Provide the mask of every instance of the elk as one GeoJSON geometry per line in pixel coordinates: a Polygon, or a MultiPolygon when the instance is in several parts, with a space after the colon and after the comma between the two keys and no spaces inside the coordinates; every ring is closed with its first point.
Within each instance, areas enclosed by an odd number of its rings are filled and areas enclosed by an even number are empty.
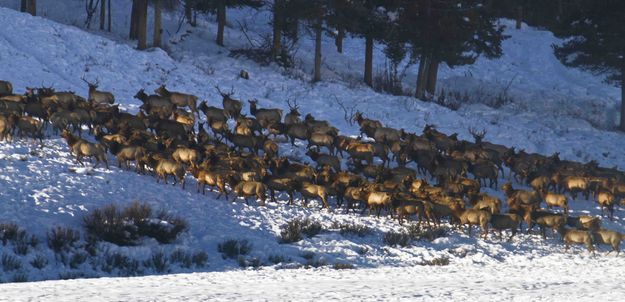
{"type": "Polygon", "coordinates": [[[198,107],[198,109],[202,111],[205,115],[207,120],[208,125],[209,124],[214,121],[219,121],[223,122],[227,121],[227,117],[225,112],[223,109],[212,106],[208,106],[206,101],[202,101],[198,107]]]}
{"type": "Polygon", "coordinates": [[[486,238],[488,231],[488,225],[490,221],[492,216],[489,212],[481,210],[474,209],[470,209],[462,210],[462,205],[452,204],[451,210],[458,220],[461,225],[468,225],[468,230],[469,236],[471,235],[472,225],[479,225],[482,231],[484,238],[486,238]]]}
{"type": "Polygon", "coordinates": [[[248,102],[250,105],[250,114],[254,115],[260,124],[264,128],[268,128],[272,124],[280,123],[282,119],[282,115],[283,113],[281,109],[258,109],[257,106],[258,100],[249,100],[248,102]]]}
{"type": "Polygon", "coordinates": [[[108,163],[106,157],[106,152],[104,146],[100,144],[96,144],[88,142],[82,139],[76,137],[66,130],[63,130],[62,136],[66,141],[70,148],[70,152],[76,155],[77,160],[83,167],[82,157],[92,157],[96,158],[96,168],[100,161],[105,163],[107,169],[109,168],[108,163]]]}
{"type": "Polygon", "coordinates": [[[582,215],[578,217],[576,216],[567,216],[566,225],[582,230],[588,230],[592,231],[597,230],[601,228],[601,218],[588,215],[582,215]]]}
{"type": "Polygon", "coordinates": [[[468,132],[473,136],[476,145],[480,146],[482,145],[482,141],[486,134],[487,133],[485,129],[481,130],[483,131],[478,131],[474,128],[473,127],[469,127],[468,132]]]}
{"type": "Polygon", "coordinates": [[[194,95],[188,94],[172,91],[167,90],[164,84],[158,87],[154,92],[164,98],[168,99],[172,103],[177,106],[184,107],[188,107],[192,112],[197,114],[198,111],[197,104],[198,97],[194,95]]]}
{"type": "Polygon", "coordinates": [[[190,171],[197,180],[197,193],[199,193],[201,188],[203,196],[205,193],[205,186],[208,185],[212,187],[217,187],[219,193],[216,199],[220,198],[222,194],[225,195],[226,200],[228,197],[228,193],[226,189],[226,184],[230,181],[233,176],[232,173],[227,172],[223,171],[212,171],[204,169],[197,167],[190,167],[190,171]]]}
{"type": "Polygon", "coordinates": [[[258,204],[264,207],[265,203],[267,186],[262,183],[257,181],[242,181],[234,185],[232,191],[237,195],[233,198],[232,202],[236,202],[235,201],[237,197],[243,197],[247,205],[249,205],[248,197],[256,197],[262,201],[258,204]]]}
{"type": "Polygon", "coordinates": [[[117,159],[118,163],[118,167],[121,168],[123,162],[127,169],[129,166],[129,161],[135,161],[135,171],[138,173],[144,170],[140,163],[142,158],[144,158],[146,154],[146,149],[141,146],[123,146],[115,155],[117,159]]]}
{"type": "Polygon", "coordinates": [[[262,142],[262,138],[253,136],[248,136],[244,135],[234,134],[228,131],[226,133],[226,138],[232,142],[238,149],[239,153],[244,149],[242,148],[247,148],[251,153],[258,154],[259,147],[262,142]]]}
{"type": "Polygon", "coordinates": [[[16,126],[18,130],[18,136],[23,137],[21,136],[25,133],[30,137],[34,139],[39,139],[41,144],[43,137],[43,123],[35,118],[28,116],[23,116],[17,117],[17,115],[15,119],[16,121],[16,126]]]}
{"type": "Polygon", "coordinates": [[[196,166],[200,159],[200,154],[197,150],[190,148],[178,146],[172,154],[172,159],[178,163],[187,164],[192,167],[196,166]]]}
{"type": "Polygon", "coordinates": [[[13,91],[12,83],[8,81],[0,80],[0,96],[9,95],[10,95],[14,92],[13,91]]]}
{"type": "Polygon", "coordinates": [[[308,139],[310,135],[308,127],[305,124],[301,123],[297,123],[289,126],[288,127],[287,131],[287,135],[290,139],[292,147],[293,146],[295,146],[295,139],[306,140],[308,139]]]}
{"type": "Polygon", "coordinates": [[[404,138],[406,134],[403,129],[397,130],[392,128],[384,127],[380,127],[375,129],[373,136],[375,142],[385,144],[390,144],[394,142],[399,141],[404,138]]]}
{"type": "Polygon", "coordinates": [[[471,199],[475,202],[473,206],[474,209],[482,210],[486,210],[492,214],[499,214],[501,207],[501,202],[498,198],[488,195],[485,193],[479,193],[473,195],[471,199]]]}
{"type": "Polygon", "coordinates": [[[294,100],[294,104],[291,104],[290,100],[287,100],[287,104],[288,106],[290,111],[286,115],[284,119],[284,123],[287,127],[288,126],[302,122],[301,121],[300,117],[301,115],[299,111],[299,107],[296,100],[295,102],[294,100]]]}
{"type": "Polygon", "coordinates": [[[327,148],[329,150],[330,154],[334,155],[336,153],[335,142],[334,137],[328,134],[322,133],[312,133],[308,139],[308,144],[307,148],[309,148],[309,150],[311,146],[323,147],[322,146],[327,148]]]}
{"type": "Polygon", "coordinates": [[[375,130],[379,128],[382,128],[383,126],[380,121],[364,118],[363,117],[361,112],[357,111],[354,115],[353,120],[355,120],[358,124],[360,128],[360,131],[361,135],[365,134],[369,137],[373,138],[374,136],[375,130]]]}
{"type": "Polygon", "coordinates": [[[602,218],[604,215],[604,209],[607,207],[610,220],[613,220],[614,211],[615,197],[613,193],[603,190],[602,190],[597,193],[597,200],[601,208],[601,212],[602,218]]]}
{"type": "Polygon", "coordinates": [[[377,210],[376,217],[379,218],[382,209],[389,209],[393,201],[393,197],[391,193],[387,192],[371,191],[367,191],[364,195],[364,199],[366,203],[369,210],[369,216],[375,208],[377,210]]]}
{"type": "Polygon", "coordinates": [[[592,234],[594,241],[598,244],[604,244],[612,246],[612,251],[608,252],[608,254],[613,251],[617,251],[617,257],[620,253],[620,245],[621,241],[625,239],[625,235],[615,231],[603,229],[600,229],[593,232],[592,234]]]}
{"type": "Polygon", "coordinates": [[[320,198],[322,202],[322,208],[329,208],[328,197],[328,193],[327,189],[323,186],[310,183],[310,182],[305,181],[300,184],[298,191],[301,193],[304,200],[303,202],[303,206],[306,207],[308,202],[308,198],[320,198]]]}
{"type": "Polygon", "coordinates": [[[263,180],[270,192],[270,200],[277,203],[275,196],[275,191],[279,191],[286,192],[289,197],[289,205],[293,205],[293,197],[296,184],[295,180],[289,177],[266,175],[263,180]]]}
{"type": "Polygon", "coordinates": [[[0,115],[0,141],[7,140],[12,140],[12,134],[14,130],[14,126],[15,122],[14,121],[10,121],[10,119],[5,116],[1,114],[0,115]]]}
{"type": "Polygon", "coordinates": [[[521,221],[521,217],[516,214],[507,213],[509,214],[492,214],[490,223],[493,229],[498,231],[500,240],[501,240],[502,236],[502,231],[507,229],[511,230],[511,235],[508,240],[509,242],[513,238],[520,226],[521,221]]]}
{"type": "Polygon", "coordinates": [[[95,83],[88,82],[84,77],[80,78],[87,84],[89,88],[88,95],[88,101],[94,106],[100,106],[108,104],[114,104],[115,98],[113,94],[109,92],[102,91],[98,91],[97,89],[99,85],[99,81],[97,79],[95,83]]]}
{"type": "Polygon", "coordinates": [[[490,180],[489,181],[489,187],[498,186],[498,169],[496,165],[489,161],[483,160],[479,160],[475,163],[469,165],[468,171],[474,175],[476,179],[480,182],[484,181],[484,185],[486,185],[486,179],[490,180]]]}
{"type": "Polygon", "coordinates": [[[161,107],[166,108],[172,112],[175,110],[175,105],[173,104],[167,99],[157,95],[147,95],[144,90],[145,89],[141,89],[135,94],[134,98],[139,100],[145,105],[149,106],[150,108],[155,107],[161,107]]]}
{"type": "Polygon", "coordinates": [[[563,209],[565,215],[568,215],[569,210],[568,201],[566,196],[562,194],[553,193],[549,192],[544,192],[542,195],[543,198],[548,207],[551,208],[555,206],[563,209]]]}
{"type": "Polygon", "coordinates": [[[572,243],[579,244],[584,244],[589,252],[591,252],[595,255],[593,244],[593,240],[592,235],[589,231],[578,230],[574,229],[569,229],[561,225],[559,231],[562,236],[563,240],[565,243],[565,251],[567,251],[572,243]]]}
{"type": "Polygon", "coordinates": [[[279,145],[272,140],[265,137],[262,147],[264,154],[269,156],[270,157],[277,157],[279,154],[279,145]]]}
{"type": "Polygon", "coordinates": [[[182,189],[186,188],[185,187],[185,170],[182,164],[172,160],[163,158],[159,155],[155,155],[150,157],[153,161],[145,160],[146,162],[150,162],[156,174],[156,182],[158,183],[161,177],[167,185],[167,176],[171,174],[174,179],[173,185],[175,186],[179,180],[182,185],[182,189]]]}
{"type": "Polygon", "coordinates": [[[321,167],[326,166],[330,167],[336,172],[342,171],[341,170],[341,165],[340,161],[337,157],[332,155],[322,154],[313,150],[308,150],[310,151],[307,151],[306,155],[310,156],[311,159],[317,163],[317,170],[321,167]]]}
{"type": "Polygon", "coordinates": [[[240,116],[243,105],[241,101],[230,98],[235,93],[231,88],[231,91],[227,93],[222,92],[219,87],[216,86],[216,88],[222,97],[222,104],[224,111],[225,115],[230,118],[237,118],[240,116]]]}
{"type": "Polygon", "coordinates": [[[517,190],[513,189],[511,183],[509,182],[501,186],[505,194],[509,201],[518,202],[529,205],[534,204],[540,204],[542,200],[540,195],[538,192],[534,191],[517,190]]]}
{"type": "Polygon", "coordinates": [[[537,212],[533,213],[535,221],[539,226],[541,235],[542,235],[543,239],[546,239],[546,229],[550,227],[553,231],[558,230],[558,228],[566,224],[566,220],[564,216],[556,214],[549,212],[543,211],[541,212],[537,212]]]}

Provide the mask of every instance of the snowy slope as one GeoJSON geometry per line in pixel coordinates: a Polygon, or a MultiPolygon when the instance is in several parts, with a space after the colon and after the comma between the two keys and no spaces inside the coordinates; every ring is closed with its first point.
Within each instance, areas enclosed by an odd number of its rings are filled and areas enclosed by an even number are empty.
{"type": "MultiPolygon", "coordinates": [[[[183,216],[190,222],[190,231],[175,244],[162,246],[150,241],[137,248],[103,247],[143,260],[159,250],[169,253],[178,248],[194,251],[205,250],[209,255],[209,266],[197,271],[223,271],[238,268],[236,261],[223,259],[216,251],[217,245],[227,238],[246,239],[254,244],[250,257],[269,265],[269,256],[279,255],[298,263],[306,263],[305,252],[313,252],[320,264],[350,263],[362,268],[378,268],[362,272],[362,280],[371,280],[375,274],[394,274],[387,266],[413,266],[438,257],[450,258],[451,264],[448,268],[424,268],[426,277],[457,270],[463,277],[479,271],[483,274],[493,274],[522,266],[538,277],[563,264],[570,271],[544,276],[556,283],[560,275],[574,276],[581,274],[586,265],[600,264],[608,270],[624,265],[622,256],[593,258],[579,247],[573,253],[563,253],[561,244],[553,238],[544,241],[535,235],[522,235],[509,243],[501,243],[493,237],[483,241],[452,230],[447,237],[402,248],[385,246],[382,242],[383,231],[401,228],[395,221],[321,211],[314,202],[312,209],[284,205],[284,196],[279,204],[270,204],[266,207],[246,206],[240,201],[234,204],[216,199],[212,192],[204,196],[195,193],[195,183],[189,176],[186,190],[156,183],[153,177],[118,170],[98,168],[71,172],[80,166],[70,157],[65,143],[57,136],[53,136],[41,147],[27,141],[0,144],[0,222],[13,221],[41,239],[38,249],[26,256],[21,270],[0,271],[0,280],[9,281],[17,274],[26,274],[29,280],[55,279],[67,271],[81,271],[86,276],[116,276],[100,270],[98,264],[86,263],[74,270],[64,267],[45,246],[45,232],[55,224],[81,229],[82,216],[95,208],[114,202],[124,204],[138,200],[183,216]],[[323,222],[327,232],[291,245],[278,244],[279,227],[291,218],[307,216],[323,222]],[[334,221],[341,223],[353,222],[373,227],[376,231],[364,237],[344,236],[331,226],[334,221]],[[50,264],[42,271],[35,270],[28,264],[38,253],[47,258],[50,264]]],[[[0,39],[0,79],[10,79],[18,91],[29,85],[54,85],[58,90],[71,89],[86,95],[86,88],[80,78],[99,79],[102,89],[114,92],[121,106],[134,112],[138,102],[131,97],[141,87],[151,90],[163,82],[175,89],[196,94],[213,105],[221,103],[214,86],[233,87],[241,99],[259,98],[262,107],[286,107],[286,99],[298,99],[304,112],[309,112],[338,126],[345,133],[356,134],[357,129],[345,121],[336,98],[391,126],[419,132],[426,123],[436,124],[443,132],[459,132],[462,138],[469,139],[467,127],[487,128],[487,140],[546,154],[559,151],[562,158],[586,161],[595,158],[601,165],[625,167],[622,151],[623,134],[597,130],[581,119],[504,107],[498,111],[482,105],[466,106],[457,111],[405,97],[394,97],[375,93],[366,88],[334,80],[312,85],[282,73],[275,67],[260,67],[249,61],[234,59],[222,54],[192,56],[192,50],[182,50],[178,62],[162,51],[137,52],[126,43],[90,34],[70,26],[0,8],[0,18],[3,22],[0,39]],[[250,71],[251,80],[237,78],[240,68],[250,71]],[[36,40],[42,47],[32,47],[36,40]]],[[[313,278],[318,271],[277,272],[265,270],[258,274],[287,279],[294,274],[313,278]]],[[[590,202],[577,201],[572,205],[573,213],[599,214],[596,206],[590,202]]],[[[303,148],[289,149],[282,145],[282,153],[303,158],[303,148]]],[[[623,231],[623,219],[604,222],[605,227],[623,231]]],[[[234,272],[207,278],[214,281],[222,276],[235,280],[248,272],[234,272]]],[[[413,271],[397,269],[407,283],[413,271]]],[[[191,271],[172,264],[170,272],[186,272],[191,271]]],[[[528,280],[528,288],[543,286],[528,280]]],[[[328,272],[329,276],[341,276],[348,273],[328,272]]],[[[2,249],[3,255],[13,253],[8,249],[2,249]]],[[[1,289],[21,288],[3,285],[1,289]]],[[[606,282],[603,286],[612,287],[614,283],[606,282]]],[[[575,288],[575,283],[567,284],[567,288],[575,288]]],[[[431,282],[436,279],[425,278],[424,282],[431,282]]]]}

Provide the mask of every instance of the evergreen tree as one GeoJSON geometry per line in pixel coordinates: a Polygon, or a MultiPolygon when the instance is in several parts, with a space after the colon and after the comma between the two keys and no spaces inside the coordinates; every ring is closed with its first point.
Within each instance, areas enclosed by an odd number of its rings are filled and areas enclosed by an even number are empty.
{"type": "Polygon", "coordinates": [[[393,6],[393,1],[375,0],[351,0],[349,7],[341,6],[345,11],[340,21],[344,21],[342,25],[346,26],[348,31],[354,35],[365,38],[365,54],[364,81],[368,86],[373,86],[373,48],[375,40],[381,40],[387,35],[388,27],[390,21],[387,12],[387,8],[393,6]]]}
{"type": "Polygon", "coordinates": [[[227,8],[237,8],[247,6],[255,8],[259,8],[265,4],[262,0],[195,0],[193,4],[193,8],[201,12],[208,13],[213,13],[217,15],[218,28],[216,40],[216,43],[221,46],[224,46],[224,31],[226,20],[226,12],[227,8]]]}
{"type": "Polygon", "coordinates": [[[569,24],[569,31],[561,32],[559,36],[571,38],[563,44],[554,46],[555,55],[566,65],[581,68],[599,74],[606,75],[606,81],[621,86],[621,109],[619,129],[625,132],[625,28],[623,24],[625,17],[625,2],[618,0],[583,0],[580,5],[580,9],[568,17],[566,24],[569,24]]]}
{"type": "MultiPolygon", "coordinates": [[[[326,28],[324,28],[324,23],[327,19],[327,16],[331,15],[331,0],[291,0],[284,10],[291,20],[304,20],[308,28],[310,28],[314,34],[315,38],[314,70],[313,75],[313,82],[321,80],[321,42],[323,33],[326,28]]],[[[299,26],[297,21],[295,24],[291,23],[290,26],[299,26]]],[[[296,35],[293,39],[297,39],[296,35]]]]}
{"type": "Polygon", "coordinates": [[[405,0],[400,11],[400,27],[403,31],[402,36],[410,45],[411,54],[414,59],[419,58],[419,70],[417,80],[416,97],[424,98],[426,91],[431,94],[436,93],[436,84],[439,64],[444,63],[451,67],[462,65],[471,64],[481,55],[491,58],[498,57],[502,54],[501,43],[506,37],[503,33],[503,27],[497,24],[495,16],[485,8],[484,1],[452,0],[405,0]]]}

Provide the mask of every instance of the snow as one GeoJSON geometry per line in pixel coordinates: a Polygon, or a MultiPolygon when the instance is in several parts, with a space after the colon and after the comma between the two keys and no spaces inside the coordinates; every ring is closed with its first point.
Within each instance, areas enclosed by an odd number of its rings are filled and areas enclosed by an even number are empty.
{"type": "Polygon", "coordinates": [[[621,301],[623,292],[621,281],[625,276],[622,270],[599,259],[579,261],[569,261],[568,265],[562,265],[552,259],[540,259],[531,264],[478,265],[443,267],[426,267],[388,268],[349,270],[275,270],[271,269],[232,271],[220,273],[200,273],[130,278],[108,278],[42,282],[21,284],[17,283],[0,285],[4,297],[11,297],[10,301],[44,300],[99,301],[274,301],[296,300],[335,301],[391,300],[396,301],[560,301],[570,300],[579,301],[621,301]]]}
{"type": "MultiPolygon", "coordinates": [[[[184,274],[129,278],[107,278],[0,285],[0,299],[72,300],[87,299],[124,300],[227,300],[388,299],[422,300],[437,299],[528,300],[614,300],[620,298],[623,257],[605,256],[606,246],[595,258],[579,246],[565,254],[562,244],[552,236],[544,241],[537,235],[519,235],[511,242],[501,242],[493,237],[478,239],[455,230],[433,242],[419,241],[405,248],[385,246],[382,239],[385,231],[403,229],[393,220],[319,209],[320,203],[312,202],[310,208],[286,205],[285,196],[265,207],[216,199],[216,193],[196,194],[194,180],[188,175],[186,189],[156,183],[154,177],[117,169],[114,159],[109,157],[111,169],[80,166],[71,156],[64,141],[50,132],[42,147],[30,140],[0,143],[0,222],[12,221],[41,240],[38,247],[23,257],[21,270],[0,270],[0,280],[6,282],[23,273],[29,281],[56,279],[73,272],[88,277],[117,277],[118,271],[106,272],[101,269],[106,253],[121,253],[142,262],[159,251],[168,255],[178,249],[208,252],[208,267],[186,268],[172,262],[168,272],[184,274]],[[126,206],[135,200],[186,218],[190,230],[171,245],[159,245],[153,240],[145,240],[140,247],[100,246],[94,262],[71,269],[61,263],[45,243],[46,232],[55,225],[82,229],[82,216],[97,208],[113,203],[126,206]],[[323,224],[325,232],[293,244],[278,244],[280,227],[295,217],[309,217],[323,224]],[[265,267],[258,270],[240,269],[237,260],[223,259],[216,246],[227,239],[249,240],[253,248],[246,260],[259,259],[265,267]],[[374,228],[373,233],[362,237],[340,234],[334,224],[356,223],[374,228]],[[314,253],[313,262],[329,264],[323,269],[284,269],[307,263],[307,253],[314,253]],[[48,260],[48,267],[38,270],[28,265],[38,255],[48,260]],[[437,258],[449,258],[449,266],[421,266],[426,261],[437,258]],[[338,271],[327,267],[346,262],[358,269],[338,271]],[[272,265],[269,256],[283,256],[290,264],[272,265]]],[[[324,82],[308,84],[312,45],[310,39],[303,38],[298,53],[300,71],[289,72],[272,65],[261,67],[251,61],[232,58],[212,42],[215,30],[213,22],[204,20],[183,39],[179,33],[166,36],[179,43],[169,45],[170,53],[157,49],[137,53],[129,42],[122,39],[126,15],[116,15],[114,33],[89,32],[60,23],[79,24],[80,17],[67,17],[67,10],[83,7],[82,1],[39,1],[40,9],[59,23],[0,7],[3,28],[0,35],[0,79],[10,80],[19,93],[27,86],[52,85],[58,90],[73,90],[85,96],[87,89],[80,76],[100,80],[100,89],[112,91],[123,108],[135,113],[140,103],[132,97],[140,87],[151,91],[164,82],[171,89],[195,94],[212,105],[222,105],[215,86],[236,91],[235,97],[245,100],[257,98],[261,107],[286,107],[286,99],[298,99],[302,112],[327,120],[347,134],[357,135],[357,127],[347,122],[337,100],[393,127],[419,132],[427,124],[434,124],[445,133],[458,132],[461,139],[469,139],[468,127],[486,128],[488,141],[544,154],[560,152],[560,158],[581,161],[595,160],[602,165],[624,168],[623,134],[602,130],[614,124],[618,91],[590,74],[564,67],[552,56],[550,45],[559,42],[550,33],[526,27],[522,30],[507,29],[512,37],[504,43],[504,56],[497,60],[481,59],[473,66],[441,70],[441,84],[446,90],[471,91],[477,99],[495,96],[511,83],[508,92],[516,101],[497,109],[475,102],[456,111],[411,98],[379,94],[349,79],[360,79],[362,39],[345,40],[345,56],[333,53],[330,39],[324,39],[324,82]],[[249,81],[238,78],[241,68],[251,73],[249,81]]],[[[260,35],[267,30],[266,12],[231,11],[227,17],[249,24],[250,30],[260,35]]],[[[571,203],[573,214],[600,214],[594,202],[578,200],[571,203]]],[[[243,47],[240,30],[230,27],[225,38],[231,48],[243,47]]],[[[281,143],[281,154],[306,160],[304,147],[291,148],[281,143]]],[[[614,222],[603,220],[604,227],[624,232],[624,221],[618,211],[614,222]]],[[[175,32],[176,15],[165,15],[167,32],[175,32]]],[[[414,66],[404,79],[406,84],[414,83],[414,66]]],[[[0,0],[0,5],[16,7],[17,1],[0,0]]],[[[381,48],[376,46],[376,62],[382,62],[381,48]]],[[[14,254],[8,245],[3,247],[2,255],[14,254]]],[[[118,1],[120,9],[128,6],[130,1],[118,1]]],[[[146,268],[143,274],[159,274],[151,268],[146,268]]]]}

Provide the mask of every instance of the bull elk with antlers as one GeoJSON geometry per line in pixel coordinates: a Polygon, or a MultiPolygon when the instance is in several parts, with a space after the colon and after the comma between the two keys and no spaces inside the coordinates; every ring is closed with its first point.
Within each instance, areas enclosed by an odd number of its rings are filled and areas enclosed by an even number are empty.
{"type": "Polygon", "coordinates": [[[198,97],[194,95],[173,91],[169,91],[164,85],[160,85],[154,92],[162,97],[169,99],[169,101],[177,106],[184,107],[188,107],[192,112],[197,114],[198,110],[197,109],[197,103],[198,97]]]}
{"type": "Polygon", "coordinates": [[[97,90],[99,83],[97,79],[95,83],[90,82],[83,77],[81,79],[88,85],[89,89],[89,93],[88,100],[92,105],[96,106],[100,106],[108,104],[113,104],[115,100],[114,96],[111,92],[101,91],[97,90]]]}

